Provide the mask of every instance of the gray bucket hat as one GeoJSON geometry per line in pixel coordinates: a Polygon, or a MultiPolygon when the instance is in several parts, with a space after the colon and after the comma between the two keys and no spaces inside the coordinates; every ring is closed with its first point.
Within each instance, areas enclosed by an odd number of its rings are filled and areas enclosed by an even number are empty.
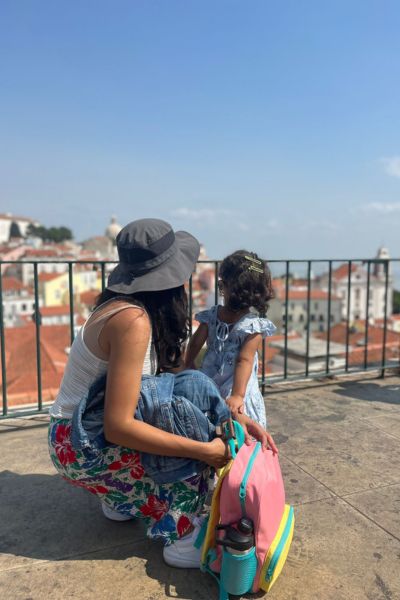
{"type": "Polygon", "coordinates": [[[174,232],[172,228],[167,222],[157,219],[142,219],[131,222],[120,231],[116,239],[117,248],[120,262],[110,274],[108,280],[107,289],[124,294],[147,291],[159,291],[183,285],[190,277],[193,271],[200,252],[200,245],[196,238],[187,232],[181,231],[174,232]]]}

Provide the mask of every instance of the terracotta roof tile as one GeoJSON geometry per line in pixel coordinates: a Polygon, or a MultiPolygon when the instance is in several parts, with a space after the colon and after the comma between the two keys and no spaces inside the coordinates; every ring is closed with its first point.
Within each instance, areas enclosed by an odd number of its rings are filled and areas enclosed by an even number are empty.
{"type": "MultiPolygon", "coordinates": [[[[26,326],[15,328],[5,328],[5,335],[7,386],[7,393],[12,401],[13,394],[19,396],[21,404],[27,401],[28,397],[33,398],[37,392],[36,331],[34,324],[29,322],[26,326]]],[[[70,344],[69,326],[42,326],[40,330],[41,336],[40,350],[41,362],[41,374],[42,388],[44,396],[50,390],[55,391],[59,386],[68,357],[65,350],[70,344]]]]}
{"type": "Polygon", "coordinates": [[[38,274],[38,280],[41,282],[45,282],[53,280],[60,277],[64,275],[64,273],[50,273],[42,272],[38,274]]]}
{"type": "Polygon", "coordinates": [[[54,316],[69,315],[70,313],[70,306],[68,305],[60,305],[56,306],[41,306],[40,309],[40,314],[43,316],[54,316]]]}
{"type": "Polygon", "coordinates": [[[26,289],[27,289],[20,280],[14,277],[9,277],[5,276],[7,277],[3,277],[2,282],[3,291],[20,291],[26,289]]]}
{"type": "Polygon", "coordinates": [[[94,306],[96,299],[99,295],[99,290],[92,290],[92,289],[81,293],[80,296],[80,301],[81,303],[86,305],[86,306],[90,307],[94,306]]]}
{"type": "MultiPolygon", "coordinates": [[[[341,265],[337,268],[332,271],[332,278],[335,279],[340,279],[347,278],[349,274],[349,267],[348,263],[346,263],[341,265]]],[[[352,263],[351,267],[351,271],[352,273],[358,270],[359,269],[359,265],[352,263]]]]}

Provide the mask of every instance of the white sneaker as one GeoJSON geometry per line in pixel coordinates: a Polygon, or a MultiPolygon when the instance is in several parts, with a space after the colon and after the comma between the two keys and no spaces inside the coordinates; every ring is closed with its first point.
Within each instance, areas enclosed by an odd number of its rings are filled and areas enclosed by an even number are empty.
{"type": "Polygon", "coordinates": [[[194,528],[191,532],[170,545],[163,548],[163,557],[165,562],[170,566],[180,568],[200,568],[202,548],[199,549],[194,546],[204,521],[204,518],[200,517],[196,517],[193,521],[194,528]]]}
{"type": "Polygon", "coordinates": [[[131,520],[135,518],[135,517],[128,515],[123,514],[109,507],[106,503],[102,502],[101,501],[101,505],[102,511],[105,517],[110,520],[115,521],[119,521],[119,522],[131,520]]]}

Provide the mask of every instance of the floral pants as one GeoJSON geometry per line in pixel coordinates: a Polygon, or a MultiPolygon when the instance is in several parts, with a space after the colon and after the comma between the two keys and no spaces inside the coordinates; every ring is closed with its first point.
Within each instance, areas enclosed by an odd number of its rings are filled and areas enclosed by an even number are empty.
{"type": "Polygon", "coordinates": [[[101,501],[111,508],[123,514],[140,518],[146,523],[148,537],[161,540],[167,545],[178,539],[190,529],[193,520],[203,509],[211,480],[210,468],[188,479],[169,484],[156,484],[145,472],[140,460],[140,454],[133,450],[118,446],[105,447],[97,461],[88,463],[82,453],[73,449],[70,440],[71,420],[51,418],[49,429],[49,450],[51,459],[56,469],[66,481],[76,486],[81,487],[98,496],[101,501]]]}

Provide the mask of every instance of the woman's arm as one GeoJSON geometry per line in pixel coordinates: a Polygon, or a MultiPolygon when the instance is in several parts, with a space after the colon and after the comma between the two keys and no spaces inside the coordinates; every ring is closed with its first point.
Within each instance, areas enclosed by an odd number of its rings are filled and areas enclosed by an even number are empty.
{"type": "Polygon", "coordinates": [[[248,335],[241,348],[236,361],[232,391],[231,396],[225,400],[233,415],[239,414],[243,414],[244,410],[244,399],[246,392],[247,386],[254,364],[254,356],[258,349],[262,336],[258,333],[248,335]]]}
{"type": "Polygon", "coordinates": [[[189,342],[185,355],[185,367],[189,369],[195,369],[195,360],[207,339],[208,335],[208,325],[205,323],[201,323],[196,331],[192,336],[189,342]]]}
{"type": "Polygon", "coordinates": [[[169,433],[137,420],[134,417],[140,391],[142,371],[145,357],[151,334],[149,319],[140,309],[123,310],[109,319],[104,327],[102,334],[102,341],[109,349],[109,360],[105,400],[104,425],[105,436],[108,441],[140,451],[167,456],[187,457],[203,461],[215,467],[220,467],[227,463],[227,448],[219,438],[207,443],[199,442],[169,433]]]}

